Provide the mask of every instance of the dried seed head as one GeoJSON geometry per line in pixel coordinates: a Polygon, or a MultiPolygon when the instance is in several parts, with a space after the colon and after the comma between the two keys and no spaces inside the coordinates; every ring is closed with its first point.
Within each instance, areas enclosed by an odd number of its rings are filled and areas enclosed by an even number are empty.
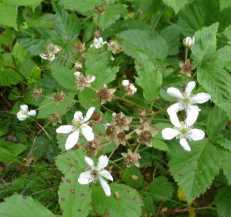
{"type": "Polygon", "coordinates": [[[86,75],[86,76],[81,73],[80,71],[76,71],[74,74],[75,78],[75,82],[77,87],[77,89],[82,90],[87,87],[90,87],[92,82],[94,82],[96,78],[95,76],[91,75],[86,75]]]}
{"type": "Polygon", "coordinates": [[[98,112],[94,112],[91,118],[91,120],[93,120],[94,122],[98,122],[97,123],[102,121],[102,117],[100,113],[98,112]]]}
{"type": "Polygon", "coordinates": [[[139,143],[143,144],[147,144],[151,142],[152,136],[151,132],[146,130],[147,131],[142,131],[140,134],[138,139],[139,143]]]}
{"type": "Polygon", "coordinates": [[[184,63],[180,63],[181,73],[189,77],[191,77],[192,72],[193,68],[193,67],[191,63],[190,59],[187,59],[184,63]]]}
{"type": "Polygon", "coordinates": [[[123,158],[125,163],[127,166],[134,165],[137,167],[141,166],[139,165],[139,161],[141,158],[140,154],[136,152],[132,152],[129,148],[127,153],[122,153],[123,158]]]}
{"type": "Polygon", "coordinates": [[[54,101],[58,102],[63,101],[65,97],[65,93],[63,91],[59,91],[61,92],[56,93],[53,98],[54,101]]]}
{"type": "Polygon", "coordinates": [[[43,89],[41,88],[35,88],[32,92],[32,97],[36,99],[37,98],[41,97],[43,94],[43,89]]]}
{"type": "Polygon", "coordinates": [[[127,139],[126,137],[126,134],[123,132],[119,132],[116,136],[115,141],[117,145],[124,145],[125,147],[127,139]]]}
{"type": "Polygon", "coordinates": [[[130,125],[132,121],[132,118],[131,117],[127,117],[121,112],[119,113],[113,113],[113,122],[114,126],[118,128],[122,131],[125,130],[129,130],[130,125]]]}
{"type": "Polygon", "coordinates": [[[101,104],[103,104],[107,102],[110,102],[113,98],[114,92],[117,90],[115,89],[110,88],[112,89],[110,89],[106,87],[105,87],[101,89],[97,92],[97,96],[100,98],[101,104]]]}
{"type": "Polygon", "coordinates": [[[122,48],[120,46],[119,42],[115,40],[110,40],[108,44],[109,51],[110,49],[113,54],[117,54],[121,52],[122,52],[122,48]]]}
{"type": "Polygon", "coordinates": [[[41,53],[40,56],[41,58],[49,61],[53,61],[55,58],[57,53],[58,54],[62,49],[60,47],[51,43],[49,44],[48,45],[45,51],[46,52],[41,53]]]}
{"type": "Polygon", "coordinates": [[[85,43],[79,42],[78,41],[75,45],[75,47],[79,53],[83,53],[86,49],[85,43]]]}

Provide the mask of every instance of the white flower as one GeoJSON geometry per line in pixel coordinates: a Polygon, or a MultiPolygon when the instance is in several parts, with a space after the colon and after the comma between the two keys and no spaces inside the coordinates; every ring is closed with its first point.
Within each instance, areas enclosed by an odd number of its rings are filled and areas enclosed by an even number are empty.
{"type": "MultiPolygon", "coordinates": [[[[166,140],[171,140],[175,138],[179,139],[180,140],[180,144],[184,150],[189,151],[191,151],[191,148],[188,142],[189,141],[197,141],[201,140],[205,137],[205,133],[202,130],[194,128],[194,130],[192,127],[195,122],[197,118],[196,116],[193,123],[192,119],[187,116],[185,122],[180,122],[176,114],[174,113],[170,113],[170,120],[171,122],[174,126],[174,128],[166,128],[162,130],[162,137],[166,140]],[[172,114],[175,117],[171,117],[172,114]]],[[[187,114],[190,115],[192,114],[187,114]]]]}
{"type": "Polygon", "coordinates": [[[90,45],[90,47],[94,47],[94,48],[98,49],[102,47],[106,44],[108,43],[102,39],[104,38],[100,37],[95,37],[97,38],[94,38],[93,44],[90,45]]]}
{"type": "Polygon", "coordinates": [[[174,87],[171,87],[167,89],[167,93],[171,96],[176,98],[178,102],[170,106],[167,110],[168,113],[170,117],[170,119],[175,119],[171,121],[174,121],[177,117],[177,112],[184,110],[186,111],[186,115],[189,120],[194,124],[196,120],[200,111],[199,107],[194,104],[202,104],[210,100],[211,96],[208,94],[203,92],[193,95],[192,94],[192,90],[195,88],[196,84],[194,81],[190,81],[187,85],[184,92],[182,92],[178,89],[174,87]]]}
{"type": "Polygon", "coordinates": [[[47,46],[47,47],[45,52],[40,54],[40,56],[42,59],[50,61],[50,62],[54,61],[54,60],[56,56],[56,54],[58,54],[61,50],[62,49],[58,46],[51,43],[47,46]]]}
{"type": "Polygon", "coordinates": [[[107,182],[107,180],[113,181],[113,178],[111,174],[108,170],[105,170],[105,167],[107,167],[109,160],[107,156],[105,155],[101,155],[98,160],[97,166],[91,158],[87,157],[85,157],[85,162],[88,164],[89,168],[87,171],[81,173],[78,179],[78,182],[82,185],[90,184],[91,182],[95,182],[98,180],[100,184],[106,195],[107,196],[111,196],[111,190],[109,185],[107,182]]]}
{"type": "Polygon", "coordinates": [[[28,109],[28,105],[22,104],[24,105],[20,105],[20,109],[17,113],[17,117],[19,121],[23,121],[30,117],[31,116],[36,116],[36,110],[30,110],[28,109]]]}
{"type": "Polygon", "coordinates": [[[122,85],[127,92],[127,94],[131,96],[132,95],[134,95],[137,91],[137,89],[133,83],[132,83],[128,80],[123,80],[122,83],[122,85]]]}
{"type": "Polygon", "coordinates": [[[83,134],[83,135],[87,141],[93,141],[94,139],[94,134],[92,129],[88,124],[89,121],[95,110],[94,106],[88,109],[88,110],[85,117],[84,118],[82,112],[79,111],[75,112],[73,122],[72,120],[72,125],[63,125],[59,127],[56,129],[56,133],[67,134],[69,134],[66,141],[65,145],[65,149],[68,150],[74,147],[77,142],[78,142],[80,133],[83,134]]]}
{"type": "Polygon", "coordinates": [[[192,37],[189,36],[185,38],[184,37],[183,42],[184,46],[188,48],[192,48],[192,47],[195,43],[195,37],[194,36],[192,37]]]}

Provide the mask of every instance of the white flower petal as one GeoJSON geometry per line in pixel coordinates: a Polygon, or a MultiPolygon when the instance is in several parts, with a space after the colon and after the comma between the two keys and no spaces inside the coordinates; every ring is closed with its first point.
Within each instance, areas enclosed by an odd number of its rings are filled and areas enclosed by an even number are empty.
{"type": "Polygon", "coordinates": [[[71,133],[73,131],[74,127],[71,125],[63,125],[61,126],[56,129],[56,133],[67,134],[71,133]]]}
{"type": "Polygon", "coordinates": [[[79,184],[85,185],[90,183],[94,181],[94,177],[92,176],[92,172],[91,170],[87,170],[89,171],[82,172],[79,177],[78,180],[79,184]]]}
{"type": "Polygon", "coordinates": [[[203,131],[199,129],[191,129],[188,134],[187,137],[188,138],[191,140],[196,141],[202,140],[205,136],[205,135],[204,131],[203,131]]]}
{"type": "Polygon", "coordinates": [[[177,130],[172,128],[166,128],[162,130],[162,135],[163,139],[167,140],[171,140],[180,134],[181,133],[177,130]]]}
{"type": "Polygon", "coordinates": [[[196,121],[198,117],[200,110],[198,106],[193,105],[189,105],[187,108],[186,113],[186,118],[185,123],[187,127],[189,127],[193,126],[193,125],[196,121]]]}
{"type": "Polygon", "coordinates": [[[36,110],[30,110],[28,113],[29,116],[36,116],[37,113],[36,110]]]}
{"type": "Polygon", "coordinates": [[[78,111],[76,111],[74,115],[74,119],[75,121],[79,121],[79,122],[83,120],[83,116],[82,112],[78,111]]]}
{"type": "Polygon", "coordinates": [[[97,169],[98,171],[104,169],[106,166],[107,168],[107,166],[109,162],[109,160],[107,156],[105,155],[101,155],[98,160],[97,167],[97,169]]]}
{"type": "Polygon", "coordinates": [[[174,87],[171,87],[167,89],[167,91],[168,95],[169,95],[178,99],[182,99],[183,97],[183,96],[179,89],[178,89],[174,87]]]}
{"type": "Polygon", "coordinates": [[[22,105],[20,105],[20,110],[24,112],[28,112],[28,105],[24,104],[22,105]]]}
{"type": "Polygon", "coordinates": [[[192,81],[188,82],[188,83],[185,89],[185,92],[187,96],[190,96],[192,91],[195,87],[196,86],[196,82],[195,81],[192,81]]]}
{"type": "Polygon", "coordinates": [[[108,180],[113,181],[113,178],[110,172],[106,170],[101,170],[99,173],[99,175],[108,180]]]}
{"type": "Polygon", "coordinates": [[[87,122],[89,119],[90,121],[90,119],[95,111],[95,107],[90,107],[87,112],[85,118],[84,116],[83,122],[87,122]]]}
{"type": "Polygon", "coordinates": [[[27,119],[28,117],[28,115],[24,114],[20,111],[18,112],[17,113],[17,118],[19,121],[23,121],[27,119]]]}
{"type": "Polygon", "coordinates": [[[79,132],[80,131],[76,130],[68,136],[65,144],[65,149],[68,150],[69,150],[75,146],[79,139],[79,132]]]}
{"type": "Polygon", "coordinates": [[[81,132],[87,141],[93,141],[94,139],[94,133],[91,127],[85,124],[83,125],[82,125],[80,129],[81,129],[81,132]]]}
{"type": "Polygon", "coordinates": [[[202,104],[210,100],[211,98],[211,96],[209,94],[205,93],[201,92],[203,93],[199,93],[193,96],[192,97],[192,103],[195,104],[202,104]]]}
{"type": "Polygon", "coordinates": [[[179,128],[181,126],[180,121],[177,114],[178,112],[184,110],[184,106],[180,103],[176,103],[172,105],[167,109],[168,116],[169,114],[170,121],[175,127],[179,128]]]}
{"type": "Polygon", "coordinates": [[[94,161],[89,157],[85,156],[85,158],[84,158],[86,163],[92,168],[94,168],[94,161]]]}
{"type": "Polygon", "coordinates": [[[191,148],[186,138],[181,138],[180,140],[180,144],[185,151],[191,151],[191,148]]]}
{"type": "Polygon", "coordinates": [[[103,189],[106,196],[111,196],[111,190],[109,185],[106,180],[102,179],[104,178],[99,177],[99,181],[101,186],[103,189]]]}

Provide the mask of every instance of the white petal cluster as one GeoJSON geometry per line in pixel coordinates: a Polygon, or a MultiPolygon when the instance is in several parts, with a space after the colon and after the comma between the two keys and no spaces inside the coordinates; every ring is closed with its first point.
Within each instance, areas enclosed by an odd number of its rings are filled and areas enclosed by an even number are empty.
{"type": "Polygon", "coordinates": [[[96,108],[93,107],[89,108],[84,118],[83,113],[79,111],[75,112],[73,120],[71,125],[63,125],[59,127],[56,129],[56,133],[67,134],[69,134],[66,141],[65,145],[65,149],[68,150],[73,148],[76,144],[78,142],[80,133],[84,136],[87,141],[93,141],[94,139],[94,133],[91,127],[88,125],[89,121],[93,114],[96,108]]]}
{"type": "Polygon", "coordinates": [[[17,118],[19,121],[23,121],[30,117],[36,116],[36,110],[29,110],[28,105],[24,104],[22,105],[20,105],[20,109],[17,113],[17,118]]]}
{"type": "Polygon", "coordinates": [[[192,48],[192,47],[195,43],[195,37],[194,36],[192,37],[189,36],[185,38],[184,37],[183,42],[184,46],[190,49],[192,48]]]}
{"type": "Polygon", "coordinates": [[[132,95],[134,95],[137,91],[137,89],[133,83],[132,83],[128,80],[123,80],[122,83],[122,85],[127,92],[127,94],[131,96],[132,95]]]}
{"type": "Polygon", "coordinates": [[[191,149],[187,141],[191,141],[191,140],[195,141],[203,139],[205,135],[203,131],[198,129],[192,129],[192,127],[196,121],[199,115],[200,109],[196,104],[201,104],[206,102],[210,100],[211,96],[208,94],[203,92],[193,95],[192,92],[196,85],[195,81],[190,81],[187,85],[184,91],[182,92],[178,89],[174,87],[167,88],[167,93],[171,96],[176,98],[177,102],[169,107],[167,110],[168,116],[169,114],[170,122],[173,124],[174,128],[167,128],[162,131],[162,137],[167,140],[170,140],[176,137],[180,139],[180,144],[186,151],[190,151],[191,149]],[[178,116],[178,111],[185,111],[186,115],[184,122],[180,122],[178,116]]]}
{"type": "Polygon", "coordinates": [[[91,49],[93,46],[95,49],[99,49],[105,45],[106,44],[108,43],[102,39],[104,38],[100,37],[95,37],[92,44],[90,45],[91,49]]]}
{"type": "Polygon", "coordinates": [[[58,46],[51,43],[47,46],[47,47],[45,52],[40,54],[40,57],[45,60],[47,60],[51,62],[54,61],[54,60],[56,56],[61,50],[62,49],[58,46]]]}
{"type": "Polygon", "coordinates": [[[111,196],[111,190],[107,180],[112,181],[113,181],[113,178],[111,174],[108,170],[104,169],[108,166],[109,160],[107,156],[105,155],[101,155],[98,159],[98,163],[95,165],[94,161],[89,157],[86,156],[85,159],[86,164],[89,166],[89,169],[84,172],[81,173],[78,179],[78,181],[81,185],[85,185],[89,184],[93,182],[99,181],[100,184],[105,193],[106,196],[111,196]]]}

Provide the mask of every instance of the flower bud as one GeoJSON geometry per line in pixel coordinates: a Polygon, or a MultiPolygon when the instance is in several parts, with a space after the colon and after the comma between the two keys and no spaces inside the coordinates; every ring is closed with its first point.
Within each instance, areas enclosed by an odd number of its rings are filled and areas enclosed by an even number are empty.
{"type": "Polygon", "coordinates": [[[192,47],[195,43],[195,37],[193,36],[194,37],[187,36],[189,37],[186,37],[183,41],[184,46],[188,48],[192,48],[192,47]]]}

